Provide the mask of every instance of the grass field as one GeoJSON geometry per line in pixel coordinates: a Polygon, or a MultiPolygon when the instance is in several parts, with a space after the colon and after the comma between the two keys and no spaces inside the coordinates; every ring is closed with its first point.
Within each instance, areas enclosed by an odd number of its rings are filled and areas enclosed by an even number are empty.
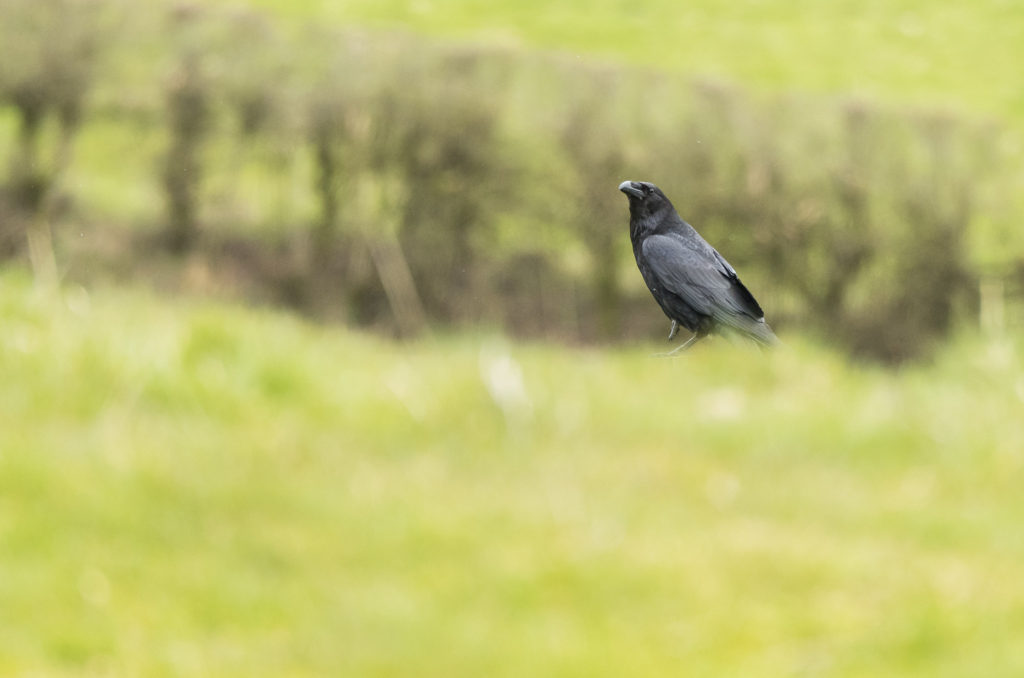
{"type": "Polygon", "coordinates": [[[930,364],[894,372],[850,366],[830,352],[793,336],[774,354],[711,342],[674,361],[650,357],[662,345],[606,350],[506,344],[496,336],[439,337],[401,345],[272,313],[111,290],[43,292],[15,271],[0,278],[0,671],[3,675],[418,676],[1017,676],[1024,673],[1024,494],[1024,346],[1020,341],[964,338],[930,364]]]}
{"type": "MultiPolygon", "coordinates": [[[[889,101],[919,103],[1007,120],[1024,131],[1024,94],[1018,84],[1017,64],[1024,60],[1024,5],[1010,0],[982,0],[970,3],[954,3],[937,0],[859,0],[823,3],[813,0],[699,0],[695,2],[602,0],[595,2],[489,2],[478,0],[351,0],[344,2],[249,0],[241,4],[272,11],[283,18],[324,23],[410,29],[449,38],[535,47],[701,75],[715,75],[770,90],[798,90],[863,95],[889,101]]],[[[207,0],[222,5],[239,5],[238,0],[207,0]]]]}
{"type": "MultiPolygon", "coordinates": [[[[41,290],[16,269],[0,271],[0,676],[605,676],[1012,677],[1024,675],[1024,338],[964,336],[940,350],[932,363],[890,370],[851,364],[827,347],[796,335],[771,354],[712,341],[675,360],[652,358],[665,344],[600,349],[509,342],[494,334],[437,335],[407,344],[308,322],[287,314],[112,288],[41,290]]],[[[1002,0],[955,4],[924,0],[619,2],[482,2],[478,0],[248,0],[288,22],[410,30],[450,39],[509,44],[692,74],[717,75],[763,91],[843,93],[994,118],[1024,132],[1024,95],[1017,70],[1024,59],[1024,4],[1002,0]]],[[[97,222],[161,223],[162,203],[155,175],[166,140],[149,119],[132,123],[99,118],[85,125],[67,182],[97,222]]],[[[275,213],[268,228],[314,221],[315,205],[288,197],[313,171],[303,155],[278,184],[256,175],[259,196],[236,194],[213,182],[210,209],[275,213]]],[[[0,111],[0,156],[11,156],[16,118],[0,111]]],[[[209,151],[220,159],[245,156],[226,141],[209,151]]],[[[1019,176],[1021,147],[1002,149],[1019,176]]]]}

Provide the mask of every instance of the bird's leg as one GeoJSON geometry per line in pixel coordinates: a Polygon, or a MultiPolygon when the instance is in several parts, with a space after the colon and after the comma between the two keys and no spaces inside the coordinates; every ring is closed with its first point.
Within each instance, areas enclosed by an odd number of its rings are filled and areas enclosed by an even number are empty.
{"type": "Polygon", "coordinates": [[[673,319],[671,325],[670,332],[668,336],[668,340],[672,340],[678,331],[678,322],[673,319]]]}
{"type": "Polygon", "coordinates": [[[686,350],[692,345],[707,335],[706,333],[697,332],[689,339],[681,345],[669,352],[654,354],[658,357],[670,357],[686,350]]]}

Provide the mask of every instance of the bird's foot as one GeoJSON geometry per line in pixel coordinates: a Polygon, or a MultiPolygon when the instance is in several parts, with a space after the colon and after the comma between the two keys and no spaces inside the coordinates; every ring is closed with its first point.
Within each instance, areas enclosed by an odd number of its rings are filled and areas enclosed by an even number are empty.
{"type": "Polygon", "coordinates": [[[688,348],[699,340],[703,338],[704,335],[698,334],[694,334],[690,339],[671,351],[667,352],[654,354],[655,357],[672,357],[688,349],[688,348]]]}

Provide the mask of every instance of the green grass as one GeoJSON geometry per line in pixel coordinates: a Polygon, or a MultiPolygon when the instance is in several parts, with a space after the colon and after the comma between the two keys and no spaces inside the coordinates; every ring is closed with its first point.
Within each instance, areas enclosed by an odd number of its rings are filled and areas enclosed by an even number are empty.
{"type": "Polygon", "coordinates": [[[855,676],[1016,676],[1024,672],[1024,559],[1022,482],[1024,478],[1024,346],[1020,341],[963,339],[929,365],[892,372],[856,367],[794,336],[781,351],[764,354],[725,342],[707,343],[677,361],[651,358],[652,345],[604,351],[506,343],[494,336],[438,337],[404,345],[271,313],[108,290],[43,293],[15,272],[0,279],[0,671],[3,675],[430,676],[528,675],[855,676]]]}
{"type": "MultiPolygon", "coordinates": [[[[444,37],[539,47],[688,73],[719,76],[773,90],[800,90],[863,95],[890,101],[920,103],[1009,120],[1024,130],[1024,93],[1018,85],[1018,64],[1024,60],[1024,4],[1003,0],[958,3],[935,0],[717,0],[628,2],[621,0],[550,2],[527,0],[516,2],[489,2],[478,0],[351,0],[340,4],[307,0],[249,0],[243,4],[269,10],[287,19],[411,29],[444,37]]],[[[239,0],[216,0],[217,4],[237,5],[239,0]]]]}

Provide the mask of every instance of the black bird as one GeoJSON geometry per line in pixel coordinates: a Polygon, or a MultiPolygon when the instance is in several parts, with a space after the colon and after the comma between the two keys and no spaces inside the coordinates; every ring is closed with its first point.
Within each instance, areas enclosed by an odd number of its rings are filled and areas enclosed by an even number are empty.
{"type": "Polygon", "coordinates": [[[775,344],[779,341],[764,319],[764,314],[759,304],[739,279],[733,267],[687,223],[679,216],[671,202],[657,186],[647,182],[625,181],[618,188],[628,196],[630,213],[630,236],[636,261],[643,278],[655,299],[672,322],[669,337],[674,338],[680,324],[694,334],[690,339],[671,353],[676,353],[712,333],[737,333],[765,346],[775,344]]]}

